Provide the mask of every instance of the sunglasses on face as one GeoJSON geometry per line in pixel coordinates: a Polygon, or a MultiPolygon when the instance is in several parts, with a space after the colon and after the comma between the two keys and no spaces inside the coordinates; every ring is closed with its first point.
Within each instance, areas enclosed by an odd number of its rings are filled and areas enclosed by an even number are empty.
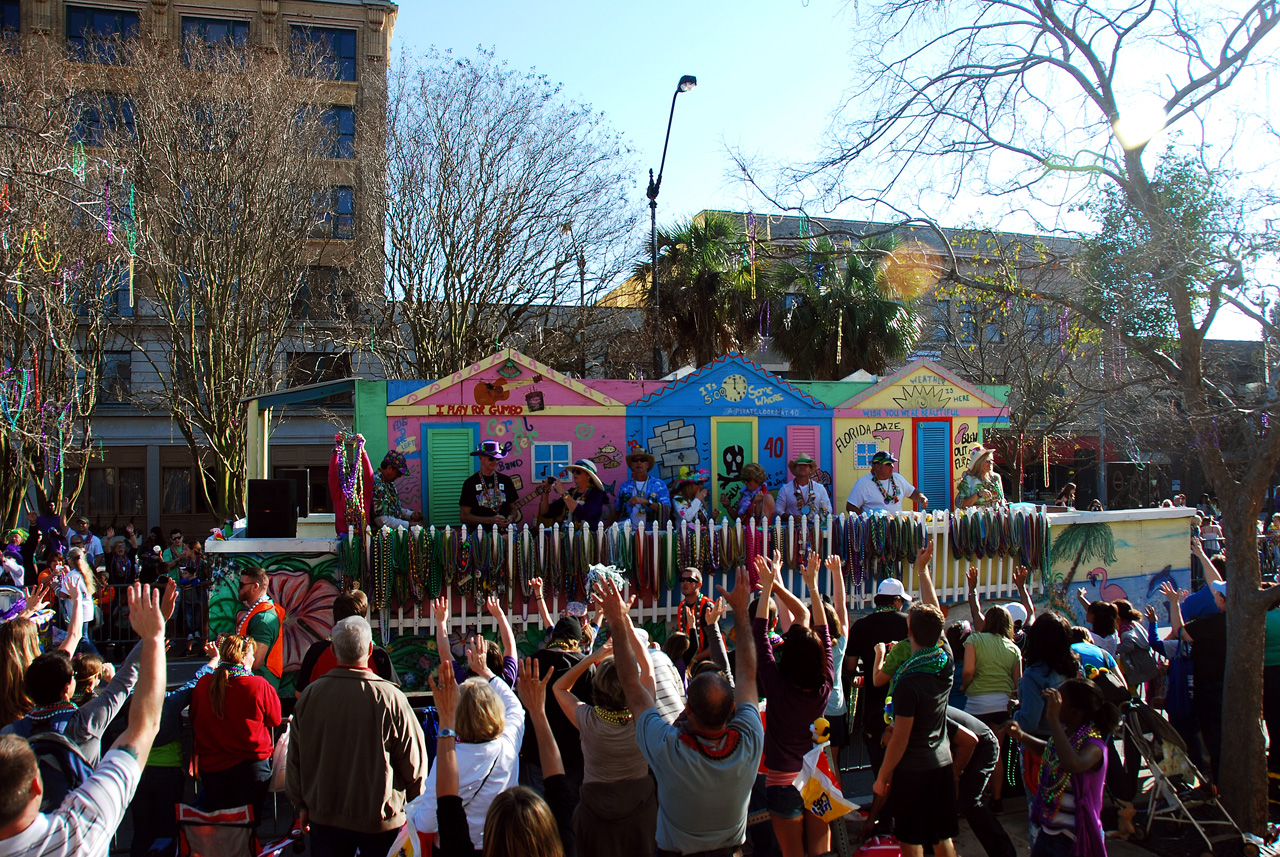
{"type": "Polygon", "coordinates": [[[691,577],[682,577],[680,580],[681,583],[701,583],[698,579],[691,577]]]}

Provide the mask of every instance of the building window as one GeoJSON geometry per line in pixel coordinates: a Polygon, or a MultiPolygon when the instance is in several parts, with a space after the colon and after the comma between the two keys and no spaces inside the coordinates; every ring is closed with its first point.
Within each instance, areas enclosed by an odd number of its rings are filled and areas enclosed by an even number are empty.
{"type": "Polygon", "coordinates": [[[352,107],[334,105],[325,110],[320,119],[326,129],[326,138],[324,152],[327,157],[337,159],[350,159],[355,157],[355,113],[352,107]]]}
{"type": "Polygon", "coordinates": [[[950,337],[950,309],[951,301],[947,299],[941,299],[935,301],[932,307],[932,319],[934,326],[933,339],[946,342],[950,337]]]}
{"type": "Polygon", "coordinates": [[[350,239],[354,234],[354,189],[349,186],[339,186],[316,195],[317,221],[312,231],[313,237],[321,238],[350,239]]]}
{"type": "Polygon", "coordinates": [[[21,29],[20,20],[20,0],[0,0],[0,29],[5,37],[15,36],[19,34],[21,29]]]}
{"type": "Polygon", "coordinates": [[[104,353],[102,367],[102,390],[105,403],[120,404],[127,402],[131,393],[131,373],[132,351],[110,351],[104,353]]]}
{"type": "Polygon", "coordinates": [[[335,80],[354,82],[356,78],[356,31],[335,28],[302,27],[294,25],[291,32],[293,54],[296,59],[306,63],[315,62],[321,75],[335,80]]]}
{"type": "Polygon", "coordinates": [[[72,142],[96,147],[104,145],[109,136],[123,134],[131,141],[136,138],[134,106],[130,98],[110,94],[98,94],[80,98],[79,110],[72,132],[72,142]]]}
{"type": "Polygon", "coordinates": [[[856,467],[859,469],[865,469],[871,467],[871,459],[879,450],[877,442],[860,442],[856,444],[855,456],[856,458],[856,467]]]}
{"type": "Polygon", "coordinates": [[[536,482],[541,482],[550,477],[556,477],[572,462],[571,445],[567,443],[535,442],[533,446],[533,477],[536,482]]]}
{"type": "Polygon", "coordinates": [[[242,47],[249,42],[249,21],[224,19],[192,17],[182,17],[182,40],[184,47],[202,45],[209,49],[215,49],[232,47],[237,48],[242,47]]]}
{"type": "MultiPolygon", "coordinates": [[[[351,359],[348,353],[286,352],[286,386],[295,387],[346,379],[351,376],[351,359]]],[[[351,392],[343,392],[322,399],[319,404],[328,405],[350,406],[352,402],[351,392]]]]}
{"type": "Polygon", "coordinates": [[[85,490],[79,512],[91,516],[130,519],[145,515],[145,468],[117,467],[95,467],[90,468],[86,477],[85,490]]]}
{"type": "Polygon", "coordinates": [[[352,313],[355,307],[355,294],[350,272],[343,268],[316,265],[307,267],[299,278],[298,289],[295,293],[291,312],[293,318],[324,320],[331,319],[352,313]]]}
{"type": "Polygon", "coordinates": [[[116,64],[124,60],[121,54],[122,42],[137,39],[139,29],[139,16],[137,12],[77,6],[66,6],[66,33],[68,48],[73,58],[86,62],[116,64]]]}
{"type": "Polygon", "coordinates": [[[163,467],[161,473],[162,503],[161,514],[191,514],[193,506],[192,467],[163,467]]]}
{"type": "Polygon", "coordinates": [[[1026,317],[1026,334],[1029,339],[1047,344],[1057,344],[1059,337],[1059,329],[1058,320],[1051,307],[1039,305],[1028,306],[1026,317]]]}

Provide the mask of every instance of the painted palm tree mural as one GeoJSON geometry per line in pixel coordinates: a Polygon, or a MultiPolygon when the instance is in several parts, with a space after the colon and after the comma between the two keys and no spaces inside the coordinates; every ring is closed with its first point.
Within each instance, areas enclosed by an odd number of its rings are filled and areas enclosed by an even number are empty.
{"type": "Polygon", "coordinates": [[[1067,526],[1062,532],[1055,535],[1051,548],[1051,568],[1061,562],[1070,560],[1071,564],[1065,575],[1051,572],[1053,578],[1045,581],[1046,589],[1051,595],[1051,602],[1060,609],[1069,609],[1066,594],[1082,562],[1099,562],[1103,564],[1114,564],[1117,560],[1115,549],[1115,540],[1110,523],[1078,523],[1067,526]]]}

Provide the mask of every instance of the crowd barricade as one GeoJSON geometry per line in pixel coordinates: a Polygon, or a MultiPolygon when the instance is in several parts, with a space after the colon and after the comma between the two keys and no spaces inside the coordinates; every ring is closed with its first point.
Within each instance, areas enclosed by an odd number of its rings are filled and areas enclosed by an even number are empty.
{"type": "MultiPolygon", "coordinates": [[[[935,548],[929,564],[940,601],[945,605],[966,599],[968,569],[978,569],[978,591],[983,600],[1017,600],[1014,571],[1026,565],[1032,594],[1042,591],[1049,564],[1049,523],[1043,507],[1005,507],[1000,509],[852,514],[808,518],[663,524],[633,528],[629,522],[582,529],[565,523],[500,527],[417,527],[376,530],[366,542],[352,531],[339,540],[339,558],[345,575],[360,582],[385,632],[429,635],[432,631],[430,599],[442,593],[450,596],[455,626],[489,628],[494,622],[482,609],[484,595],[499,595],[513,625],[538,620],[528,580],[542,577],[549,611],[555,617],[569,601],[585,601],[585,580],[594,564],[613,565],[628,579],[630,592],[638,597],[632,616],[645,623],[674,621],[680,600],[679,570],[691,566],[701,569],[704,594],[715,598],[717,586],[730,587],[734,568],[777,550],[784,556],[783,580],[793,592],[802,589],[801,565],[810,550],[842,556],[849,608],[856,612],[870,610],[878,582],[889,576],[900,578],[911,593],[920,592],[912,564],[918,548],[930,542],[935,548]]],[[[833,583],[824,567],[819,574],[819,590],[830,597],[833,583]]]]}
{"type": "MultiPolygon", "coordinates": [[[[127,597],[128,584],[111,584],[98,593],[95,615],[96,622],[91,629],[90,638],[100,650],[112,657],[121,656],[138,640],[129,623],[127,597]]],[[[208,586],[180,585],[174,611],[166,626],[166,638],[171,641],[171,651],[181,648],[174,641],[193,640],[193,645],[189,647],[191,654],[200,653],[203,639],[208,637],[208,586]]]]}

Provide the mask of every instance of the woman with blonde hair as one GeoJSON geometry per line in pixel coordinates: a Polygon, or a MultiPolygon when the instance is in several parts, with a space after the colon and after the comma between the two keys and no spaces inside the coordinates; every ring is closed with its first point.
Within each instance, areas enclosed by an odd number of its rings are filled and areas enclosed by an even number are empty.
{"type": "Polygon", "coordinates": [[[97,654],[96,648],[89,639],[89,631],[95,617],[95,602],[99,587],[94,570],[90,566],[82,548],[70,548],[65,555],[65,573],[60,577],[59,594],[70,630],[71,602],[77,597],[72,595],[72,586],[78,586],[78,598],[80,602],[82,645],[83,650],[90,653],[97,654]]]}
{"type": "Polygon", "coordinates": [[[192,695],[190,713],[193,735],[193,753],[201,787],[196,804],[203,810],[227,809],[248,804],[255,807],[255,817],[260,819],[271,772],[271,759],[274,743],[271,730],[281,724],[280,698],[268,680],[252,673],[255,642],[248,637],[232,634],[222,640],[219,647],[219,663],[216,671],[200,679],[192,695]]]}
{"type": "MultiPolygon", "coordinates": [[[[1009,704],[1022,677],[1022,653],[1014,642],[1014,628],[1011,614],[1003,605],[989,607],[983,617],[982,631],[970,634],[965,640],[962,686],[966,696],[965,711],[991,728],[1000,744],[1001,749],[995,773],[991,780],[993,808],[999,813],[1005,769],[1007,762],[1004,747],[1004,724],[1010,719],[1009,704]]],[[[970,579],[976,582],[977,571],[970,568],[970,579]]]]}
{"type": "MultiPolygon", "coordinates": [[[[0,729],[18,721],[30,711],[32,704],[25,691],[24,676],[27,668],[41,653],[38,627],[28,616],[39,610],[51,595],[51,588],[43,584],[27,594],[25,609],[13,619],[0,625],[0,729]]],[[[69,656],[75,651],[81,639],[81,600],[73,596],[68,634],[56,648],[69,656]]]]}
{"type": "Polygon", "coordinates": [[[960,508],[975,506],[1000,506],[1006,503],[1000,475],[994,471],[994,450],[980,446],[974,446],[970,452],[970,464],[968,469],[958,482],[956,490],[956,505],[960,508]]]}
{"type": "MultiPolygon", "coordinates": [[[[458,686],[455,726],[448,730],[456,740],[457,780],[456,794],[462,798],[471,841],[475,847],[484,847],[485,818],[490,806],[499,794],[517,783],[519,752],[525,729],[525,713],[518,698],[501,676],[495,676],[487,663],[485,639],[477,635],[468,640],[466,651],[467,664],[474,676],[458,686]]],[[[410,803],[406,810],[417,831],[435,834],[438,830],[436,779],[439,759],[438,755],[432,765],[423,794],[410,803]]],[[[447,737],[442,718],[441,738],[447,737]]],[[[441,677],[446,669],[442,663],[441,677]]]]}

